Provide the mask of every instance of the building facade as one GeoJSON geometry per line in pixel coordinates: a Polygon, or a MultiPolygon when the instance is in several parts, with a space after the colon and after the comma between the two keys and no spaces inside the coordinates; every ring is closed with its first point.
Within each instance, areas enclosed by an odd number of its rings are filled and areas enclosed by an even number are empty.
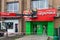
{"type": "MultiPolygon", "coordinates": [[[[17,14],[22,14],[24,10],[33,10],[33,9],[48,9],[48,8],[56,8],[57,9],[57,15],[52,23],[52,25],[54,23],[54,27],[51,28],[58,28],[60,26],[60,21],[59,20],[60,20],[59,15],[60,15],[60,10],[59,9],[60,9],[60,0],[57,1],[57,0],[2,0],[0,1],[0,10],[1,12],[8,12],[11,13],[13,12],[17,14]]],[[[23,18],[20,17],[20,18],[18,18],[17,17],[15,18],[15,17],[11,17],[10,18],[8,17],[7,19],[6,17],[0,18],[0,23],[5,22],[7,26],[7,24],[11,24],[11,27],[8,28],[8,32],[14,32],[15,33],[15,26],[18,26],[18,32],[19,34],[25,33],[26,34],[25,32],[26,32],[26,30],[28,30],[28,26],[27,29],[25,29],[26,28],[26,25],[25,24],[27,24],[28,25],[28,23],[26,23],[26,21],[23,18]],[[13,26],[13,28],[11,28],[13,26]],[[12,31],[13,30],[13,31],[12,31]]],[[[37,22],[37,24],[40,24],[37,22]]],[[[45,24],[45,22],[42,23],[45,24]]],[[[47,24],[47,21],[46,24],[47,24]]],[[[42,31],[42,29],[41,30],[42,31]]],[[[30,25],[30,24],[29,24],[30,25]]],[[[50,24],[49,24],[50,25],[50,24]]],[[[3,25],[2,25],[3,26],[3,25]]],[[[9,26],[9,25],[8,26],[9,26]]],[[[53,29],[52,29],[53,30],[53,29]]],[[[38,34],[39,34],[39,33],[38,34]]]]}

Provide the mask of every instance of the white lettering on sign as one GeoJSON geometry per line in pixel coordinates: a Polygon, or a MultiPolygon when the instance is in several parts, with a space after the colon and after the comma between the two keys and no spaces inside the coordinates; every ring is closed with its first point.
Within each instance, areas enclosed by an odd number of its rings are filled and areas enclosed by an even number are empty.
{"type": "Polygon", "coordinates": [[[56,14],[56,10],[38,10],[37,13],[38,15],[42,15],[51,14],[56,14]]]}

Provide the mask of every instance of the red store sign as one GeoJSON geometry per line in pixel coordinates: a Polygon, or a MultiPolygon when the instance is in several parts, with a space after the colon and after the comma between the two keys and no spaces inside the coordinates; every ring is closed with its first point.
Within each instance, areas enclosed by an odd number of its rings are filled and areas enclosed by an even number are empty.
{"type": "Polygon", "coordinates": [[[20,18],[20,16],[17,16],[16,13],[12,13],[4,12],[0,12],[0,17],[5,18],[20,18]]]}
{"type": "MultiPolygon", "coordinates": [[[[30,18],[30,20],[35,21],[53,21],[55,16],[56,16],[56,9],[54,8],[49,8],[51,9],[47,9],[37,10],[37,18],[30,18]]],[[[29,18],[25,19],[28,20],[28,19],[29,18]]]]}
{"type": "Polygon", "coordinates": [[[4,12],[0,12],[0,16],[16,16],[16,13],[10,13],[4,12]]]}
{"type": "Polygon", "coordinates": [[[55,18],[56,14],[56,9],[54,8],[49,8],[51,9],[47,9],[37,10],[37,15],[40,16],[52,16],[50,17],[54,16],[55,18]]]}

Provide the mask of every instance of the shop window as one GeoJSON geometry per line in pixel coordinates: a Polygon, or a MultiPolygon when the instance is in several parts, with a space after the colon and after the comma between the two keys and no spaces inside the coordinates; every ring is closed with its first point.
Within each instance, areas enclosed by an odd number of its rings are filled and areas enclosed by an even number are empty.
{"type": "Polygon", "coordinates": [[[4,22],[0,22],[0,30],[2,30],[6,29],[5,24],[4,22]]]}
{"type": "Polygon", "coordinates": [[[2,22],[1,30],[2,29],[6,29],[5,24],[5,22],[2,22]]]}
{"type": "Polygon", "coordinates": [[[48,0],[32,0],[31,3],[32,10],[33,9],[43,9],[48,8],[48,0]]]}
{"type": "Polygon", "coordinates": [[[9,12],[13,12],[18,13],[19,9],[19,3],[17,2],[10,2],[12,3],[7,3],[7,11],[9,12]]]}
{"type": "Polygon", "coordinates": [[[7,22],[9,23],[5,23],[5,26],[9,29],[13,29],[13,22],[7,22]]]}

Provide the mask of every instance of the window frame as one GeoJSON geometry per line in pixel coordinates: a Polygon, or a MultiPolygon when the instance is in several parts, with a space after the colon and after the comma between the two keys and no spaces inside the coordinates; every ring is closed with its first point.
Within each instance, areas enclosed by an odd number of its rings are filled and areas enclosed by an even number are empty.
{"type": "Polygon", "coordinates": [[[19,12],[19,2],[18,1],[15,1],[11,2],[7,2],[6,5],[7,3],[7,7],[6,11],[9,12],[10,11],[11,13],[12,10],[8,10],[8,4],[11,4],[18,3],[18,10],[15,10],[13,9],[13,12],[17,13],[19,12]],[[18,12],[16,12],[16,11],[17,11],[18,12]]]}
{"type": "MultiPolygon", "coordinates": [[[[49,1],[48,0],[44,0],[45,1],[45,6],[42,6],[45,7],[45,9],[49,8],[49,1]]],[[[31,4],[30,4],[32,9],[35,9],[36,8],[36,9],[41,9],[40,7],[39,8],[38,7],[35,7],[35,8],[33,6],[32,2],[34,1],[34,0],[31,0],[31,4]]],[[[37,0],[35,0],[36,2],[37,0]]],[[[41,8],[44,9],[44,8],[41,8]]],[[[38,0],[39,1],[39,0],[38,0]]],[[[42,0],[41,1],[42,1],[42,0]]]]}

